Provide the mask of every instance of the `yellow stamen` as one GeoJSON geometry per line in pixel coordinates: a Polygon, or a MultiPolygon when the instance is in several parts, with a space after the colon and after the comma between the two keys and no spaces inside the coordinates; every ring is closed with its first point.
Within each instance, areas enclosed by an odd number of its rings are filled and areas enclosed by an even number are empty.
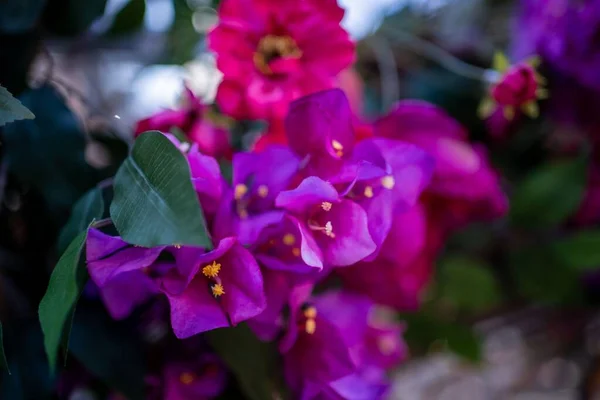
{"type": "Polygon", "coordinates": [[[248,191],[248,187],[246,185],[242,184],[237,184],[234,189],[234,197],[236,200],[240,200],[248,191]]]}
{"type": "Polygon", "coordinates": [[[364,190],[364,196],[368,198],[372,198],[374,196],[373,189],[371,186],[366,186],[364,190]]]}
{"type": "Polygon", "coordinates": [[[286,234],[285,234],[283,238],[283,243],[288,246],[290,246],[294,245],[296,240],[294,235],[290,233],[286,234]]]}
{"type": "Polygon", "coordinates": [[[260,185],[257,190],[258,194],[261,198],[265,198],[268,196],[269,190],[267,186],[265,185],[260,185]]]}
{"type": "Polygon", "coordinates": [[[306,308],[303,313],[305,317],[309,319],[313,319],[316,318],[317,314],[317,310],[315,307],[311,306],[311,307],[306,308]]]}
{"type": "Polygon", "coordinates": [[[539,108],[536,102],[535,101],[531,101],[522,105],[521,108],[522,112],[531,118],[537,118],[539,115],[539,108]]]}
{"type": "Polygon", "coordinates": [[[505,106],[503,109],[503,114],[506,120],[511,121],[513,120],[515,113],[514,107],[510,106],[505,106]]]}
{"type": "Polygon", "coordinates": [[[243,219],[249,218],[248,217],[248,211],[245,209],[239,209],[238,212],[239,217],[243,219]]]}
{"type": "Polygon", "coordinates": [[[321,208],[325,211],[330,211],[332,207],[332,203],[330,202],[322,202],[321,204],[321,208]]]}
{"type": "Polygon", "coordinates": [[[549,91],[545,88],[538,88],[536,91],[536,97],[541,100],[546,99],[549,97],[549,91]]]}
{"type": "Polygon", "coordinates": [[[195,380],[195,375],[191,373],[187,372],[183,373],[182,373],[179,378],[180,382],[185,385],[188,385],[194,382],[195,380]]]}
{"type": "Polygon", "coordinates": [[[295,41],[291,37],[287,36],[267,35],[261,39],[253,56],[253,61],[256,68],[265,75],[272,75],[273,71],[270,67],[269,63],[274,60],[280,58],[293,58],[297,59],[302,56],[302,52],[298,47],[295,41]]]}
{"type": "Polygon", "coordinates": [[[179,249],[183,246],[179,244],[178,244],[174,244],[174,247],[177,249],[179,249]]]}
{"type": "Polygon", "coordinates": [[[300,248],[296,247],[292,249],[292,253],[295,257],[299,257],[301,255],[301,251],[300,248]]]}
{"type": "Polygon", "coordinates": [[[389,175],[381,179],[382,186],[387,189],[393,189],[395,185],[395,180],[393,176],[389,175]]]}
{"type": "Polygon", "coordinates": [[[311,335],[315,333],[316,329],[316,323],[314,319],[307,319],[305,325],[305,332],[311,335]]]}
{"type": "Polygon", "coordinates": [[[331,221],[327,221],[327,222],[325,226],[325,234],[329,237],[335,237],[334,232],[333,234],[333,229],[331,221]]]}
{"type": "Polygon", "coordinates": [[[222,284],[216,284],[211,287],[212,293],[215,297],[218,297],[225,294],[224,288],[223,288],[222,284]]]}
{"type": "Polygon", "coordinates": [[[221,264],[216,262],[217,261],[213,261],[212,264],[209,264],[204,267],[203,267],[202,271],[203,275],[210,278],[214,278],[217,277],[221,269],[221,264]]]}
{"type": "Polygon", "coordinates": [[[397,348],[397,344],[396,340],[392,337],[388,336],[382,336],[377,342],[377,346],[381,353],[384,355],[388,356],[395,352],[397,348]]]}
{"type": "Polygon", "coordinates": [[[343,151],[344,147],[343,146],[340,142],[336,140],[332,140],[331,144],[332,144],[333,149],[336,150],[336,154],[338,157],[342,157],[343,155],[343,151]]]}

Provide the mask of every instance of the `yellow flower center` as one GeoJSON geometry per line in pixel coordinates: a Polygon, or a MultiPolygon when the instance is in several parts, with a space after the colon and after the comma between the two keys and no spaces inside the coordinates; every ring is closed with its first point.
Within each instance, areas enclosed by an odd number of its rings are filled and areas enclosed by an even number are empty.
{"type": "Polygon", "coordinates": [[[331,144],[332,144],[333,149],[336,151],[336,155],[339,157],[342,157],[344,153],[343,152],[344,147],[343,146],[340,142],[336,140],[332,140],[331,144]]]}
{"type": "Polygon", "coordinates": [[[221,269],[221,264],[216,262],[217,261],[213,261],[212,264],[209,264],[204,267],[203,267],[202,271],[203,275],[210,278],[214,278],[217,277],[221,269]]]}
{"type": "Polygon", "coordinates": [[[373,188],[370,186],[366,186],[364,190],[364,196],[368,198],[372,198],[374,195],[373,188]]]}
{"type": "Polygon", "coordinates": [[[382,178],[381,181],[382,186],[387,189],[393,189],[395,185],[395,180],[393,176],[389,175],[382,178]]]}
{"type": "Polygon", "coordinates": [[[290,233],[286,234],[285,234],[283,238],[283,243],[288,246],[290,246],[294,245],[296,240],[294,235],[290,233]]]}
{"type": "Polygon", "coordinates": [[[258,194],[261,198],[265,198],[268,196],[269,190],[267,186],[265,185],[260,185],[257,190],[258,194]]]}
{"type": "Polygon", "coordinates": [[[316,308],[311,306],[305,309],[303,314],[306,319],[305,326],[305,332],[311,335],[315,333],[316,329],[316,321],[315,319],[317,315],[317,311],[316,308]]]}
{"type": "Polygon", "coordinates": [[[215,297],[218,297],[226,293],[225,292],[223,285],[222,287],[222,284],[217,283],[211,287],[212,293],[215,297]]]}
{"type": "Polygon", "coordinates": [[[332,203],[330,202],[322,202],[321,204],[321,208],[325,211],[330,211],[332,207],[332,203]]]}
{"type": "Polygon", "coordinates": [[[298,59],[302,57],[302,52],[298,47],[294,39],[288,36],[267,35],[261,39],[253,56],[253,61],[256,68],[265,75],[272,75],[273,72],[269,64],[276,59],[285,58],[291,58],[298,59]]]}
{"type": "Polygon", "coordinates": [[[180,382],[185,385],[189,385],[195,381],[195,376],[194,374],[189,372],[184,372],[186,373],[182,373],[179,378],[180,382]]]}
{"type": "Polygon", "coordinates": [[[234,197],[236,200],[240,200],[248,191],[248,187],[246,185],[242,184],[237,184],[234,189],[234,197]]]}

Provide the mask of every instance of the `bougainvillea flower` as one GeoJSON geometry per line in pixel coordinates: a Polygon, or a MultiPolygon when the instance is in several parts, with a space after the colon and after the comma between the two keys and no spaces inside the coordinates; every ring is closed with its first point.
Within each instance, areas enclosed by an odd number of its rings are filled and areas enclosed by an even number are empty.
{"type": "Polygon", "coordinates": [[[303,261],[310,266],[321,267],[325,264],[333,266],[349,266],[375,252],[376,246],[369,233],[367,215],[364,209],[357,204],[349,200],[341,198],[337,191],[331,184],[316,177],[308,177],[302,181],[296,189],[281,192],[276,199],[276,205],[290,213],[287,217],[297,226],[300,237],[300,252],[303,261]]]}
{"type": "Polygon", "coordinates": [[[439,250],[437,241],[430,237],[426,212],[422,205],[417,205],[404,213],[397,213],[393,219],[392,227],[376,259],[372,261],[362,261],[353,266],[336,270],[337,274],[341,277],[345,288],[368,296],[376,302],[385,305],[401,310],[414,310],[418,308],[420,300],[426,285],[430,279],[432,271],[432,262],[439,250]]]}
{"type": "Polygon", "coordinates": [[[537,118],[539,111],[538,105],[536,101],[539,99],[545,99],[548,95],[547,89],[543,87],[545,80],[536,70],[540,62],[538,57],[532,57],[523,62],[511,66],[506,57],[501,53],[497,53],[494,58],[494,68],[497,74],[493,79],[493,83],[490,88],[490,94],[482,102],[479,109],[479,114],[481,118],[486,119],[494,113],[498,107],[501,109],[505,118],[510,121],[515,117],[515,111],[519,110],[531,118],[537,118]]]}
{"type": "Polygon", "coordinates": [[[183,362],[171,362],[166,365],[163,372],[164,380],[164,400],[186,400],[209,399],[214,398],[221,394],[225,387],[227,378],[227,373],[215,355],[202,354],[193,361],[183,362]]]}
{"type": "Polygon", "coordinates": [[[340,25],[340,17],[344,13],[335,1],[329,0],[325,3],[312,0],[295,1],[249,0],[224,0],[219,6],[219,23],[209,34],[209,46],[217,55],[217,65],[224,77],[217,94],[217,102],[223,111],[237,118],[259,119],[284,116],[291,101],[308,94],[334,86],[336,76],[354,61],[354,45],[347,33],[340,25]]]}
{"type": "Polygon", "coordinates": [[[508,206],[508,201],[500,186],[497,174],[490,166],[484,146],[469,144],[467,133],[461,125],[436,106],[421,101],[404,101],[399,103],[392,112],[375,123],[374,129],[376,136],[395,139],[413,143],[427,151],[435,160],[435,167],[432,180],[425,193],[432,199],[440,199],[434,205],[447,211],[445,219],[454,227],[475,219],[494,218],[504,215],[508,206]]]}
{"type": "MultiPolygon", "coordinates": [[[[342,332],[328,320],[320,315],[317,309],[310,302],[311,285],[302,285],[297,287],[290,293],[289,300],[290,313],[287,331],[279,346],[283,356],[284,375],[289,386],[301,398],[313,398],[310,394],[314,389],[312,385],[319,387],[326,387],[332,382],[356,372],[356,366],[352,357],[349,346],[345,343],[342,332]]],[[[358,324],[355,328],[362,329],[358,324]]]]}
{"type": "Polygon", "coordinates": [[[375,138],[361,141],[356,146],[352,155],[353,160],[357,166],[362,161],[378,168],[384,174],[372,173],[377,170],[369,167],[370,173],[364,174],[360,171],[356,174],[350,174],[344,178],[354,180],[346,196],[361,206],[367,212],[370,235],[378,247],[383,243],[390,229],[394,212],[402,212],[414,206],[431,179],[434,167],[434,159],[422,149],[412,144],[383,138],[375,138]]]}
{"type": "Polygon", "coordinates": [[[87,266],[91,279],[99,288],[101,297],[110,315],[115,319],[123,319],[130,315],[135,307],[144,303],[159,292],[157,284],[151,276],[155,271],[155,263],[164,247],[148,248],[137,247],[125,242],[118,237],[109,236],[95,229],[90,229],[87,236],[86,247],[87,266]]]}
{"type": "Polygon", "coordinates": [[[229,138],[228,129],[231,124],[226,118],[219,117],[215,114],[199,100],[191,90],[186,87],[184,91],[184,104],[180,110],[165,110],[149,117],[138,122],[135,129],[135,136],[150,130],[157,130],[166,133],[170,133],[173,128],[178,128],[184,133],[191,142],[197,144],[199,148],[204,154],[216,157],[230,157],[232,152],[229,138]]]}
{"type": "Polygon", "coordinates": [[[524,0],[519,3],[521,8],[516,25],[512,50],[512,54],[519,59],[535,54],[539,54],[554,69],[577,80],[582,84],[596,90],[600,89],[600,49],[598,45],[598,31],[600,27],[600,5],[595,1],[574,2],[569,0],[524,0]]]}
{"type": "Polygon", "coordinates": [[[161,278],[161,289],[167,297],[171,308],[171,322],[175,335],[179,338],[186,338],[212,329],[234,325],[260,314],[266,308],[262,274],[252,254],[247,250],[234,238],[223,238],[214,250],[207,252],[200,248],[186,246],[174,249],[172,253],[175,259],[176,268],[172,269],[161,278]]]}
{"type": "Polygon", "coordinates": [[[337,174],[340,170],[351,158],[356,139],[353,124],[353,115],[345,94],[339,89],[332,89],[307,96],[292,103],[288,114],[285,120],[285,130],[289,145],[298,156],[306,160],[304,168],[307,175],[314,175],[325,179],[337,174]]]}
{"type": "Polygon", "coordinates": [[[289,186],[292,179],[296,174],[299,168],[299,160],[286,146],[272,146],[260,153],[237,153],[233,160],[233,189],[221,200],[221,204],[214,227],[216,237],[237,236],[239,241],[245,245],[250,245],[256,242],[262,230],[269,225],[280,223],[284,214],[283,210],[274,210],[274,201],[278,194],[289,186]]]}

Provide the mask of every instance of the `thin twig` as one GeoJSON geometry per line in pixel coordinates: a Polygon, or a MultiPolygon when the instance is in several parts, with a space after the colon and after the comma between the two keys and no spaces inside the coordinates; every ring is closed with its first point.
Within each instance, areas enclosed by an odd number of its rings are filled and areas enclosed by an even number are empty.
{"type": "Polygon", "coordinates": [[[399,81],[396,60],[388,41],[383,37],[372,36],[365,41],[372,49],[379,68],[381,79],[382,107],[384,111],[389,110],[392,105],[399,99],[399,81]]]}
{"type": "Polygon", "coordinates": [[[482,81],[486,81],[487,70],[483,68],[477,67],[462,61],[440,47],[432,43],[417,37],[403,30],[387,26],[380,29],[382,33],[387,34],[388,38],[404,44],[417,54],[436,62],[452,72],[467,78],[482,81]]]}

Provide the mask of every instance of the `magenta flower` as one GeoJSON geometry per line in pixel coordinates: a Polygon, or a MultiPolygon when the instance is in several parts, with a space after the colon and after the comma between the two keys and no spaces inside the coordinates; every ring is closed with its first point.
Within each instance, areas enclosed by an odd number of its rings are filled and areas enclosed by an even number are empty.
{"type": "Polygon", "coordinates": [[[308,94],[333,87],[336,76],[354,61],[354,45],[347,34],[339,24],[344,11],[332,0],[328,0],[324,3],[313,0],[292,1],[256,0],[224,0],[219,7],[219,23],[209,34],[209,46],[217,55],[217,66],[225,76],[217,95],[217,102],[223,111],[237,118],[260,119],[270,117],[283,117],[291,101],[308,94]]]}
{"type": "Polygon", "coordinates": [[[331,184],[316,177],[308,177],[302,181],[296,189],[281,192],[276,199],[276,206],[284,209],[290,214],[286,217],[297,227],[300,238],[300,252],[302,260],[308,265],[321,268],[324,264],[332,266],[348,266],[368,256],[376,250],[376,245],[369,234],[367,214],[364,209],[357,204],[349,200],[341,198],[337,191],[331,184]]]}
{"type": "Polygon", "coordinates": [[[407,211],[394,215],[391,229],[376,259],[372,261],[362,261],[350,267],[335,270],[337,274],[341,277],[345,288],[369,296],[375,302],[402,310],[416,310],[420,303],[422,293],[432,274],[432,263],[439,250],[439,244],[435,230],[429,226],[428,218],[423,206],[418,205],[407,211]]]}
{"type": "Polygon", "coordinates": [[[186,338],[212,329],[234,325],[260,314],[266,306],[262,274],[252,254],[237,242],[236,238],[223,238],[214,250],[207,252],[200,248],[186,246],[172,250],[176,267],[160,278],[162,292],[167,296],[171,309],[171,322],[175,335],[179,338],[186,338]]]}
{"type": "Polygon", "coordinates": [[[163,400],[185,400],[210,399],[219,396],[225,388],[227,377],[226,371],[216,357],[216,356],[208,354],[202,354],[193,361],[181,362],[171,362],[166,365],[163,372],[164,386],[163,400]]]}
{"type": "Polygon", "coordinates": [[[157,130],[166,133],[170,133],[173,128],[177,128],[183,131],[192,143],[195,143],[204,154],[216,157],[230,157],[232,151],[229,138],[228,129],[229,122],[224,119],[213,116],[211,111],[204,105],[200,101],[191,90],[186,87],[184,91],[184,98],[185,104],[182,109],[176,110],[165,110],[149,117],[138,122],[135,129],[135,136],[150,130],[157,130]]]}
{"type": "Polygon", "coordinates": [[[159,266],[155,264],[164,247],[148,248],[136,247],[125,242],[118,237],[109,236],[95,229],[90,229],[87,237],[86,248],[87,266],[90,277],[100,290],[100,295],[111,317],[115,319],[122,319],[128,317],[135,307],[144,303],[154,296],[159,293],[159,288],[152,275],[159,272],[159,266]]]}
{"type": "Polygon", "coordinates": [[[237,236],[239,241],[245,245],[255,244],[262,230],[269,225],[280,223],[284,215],[283,211],[274,209],[275,198],[282,190],[287,189],[292,179],[296,174],[299,168],[299,162],[297,158],[287,147],[279,146],[271,146],[260,153],[237,153],[233,160],[233,190],[220,200],[221,204],[214,226],[216,237],[237,236]]]}
{"type": "Polygon", "coordinates": [[[414,101],[405,101],[399,103],[392,112],[375,123],[375,136],[390,138],[413,143],[427,151],[435,160],[435,167],[431,183],[426,192],[427,197],[433,199],[438,210],[443,208],[444,223],[452,228],[461,225],[474,219],[501,217],[506,211],[509,204],[500,186],[496,172],[490,166],[483,146],[470,144],[465,130],[461,125],[437,107],[424,102],[414,101]]]}

